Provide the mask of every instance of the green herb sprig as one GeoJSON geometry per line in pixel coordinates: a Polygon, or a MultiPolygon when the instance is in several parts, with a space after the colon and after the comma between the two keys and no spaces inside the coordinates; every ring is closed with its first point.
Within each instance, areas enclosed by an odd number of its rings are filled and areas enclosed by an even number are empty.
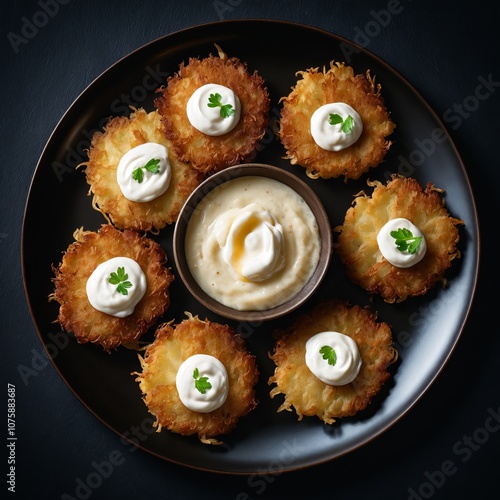
{"type": "Polygon", "coordinates": [[[335,365],[337,360],[337,356],[335,350],[330,346],[326,345],[322,347],[321,347],[319,351],[322,355],[323,359],[327,360],[329,365],[333,366],[335,365]]]}
{"type": "Polygon", "coordinates": [[[160,165],[159,167],[160,159],[150,159],[144,166],[136,168],[132,173],[132,178],[138,182],[138,183],[142,183],[144,178],[144,170],[145,170],[153,174],[158,174],[160,170],[160,165]]]}
{"type": "Polygon", "coordinates": [[[389,235],[395,239],[395,243],[399,251],[403,252],[407,251],[408,253],[412,255],[416,253],[422,241],[422,236],[414,236],[410,230],[406,228],[399,228],[395,231],[391,231],[389,235]]]}
{"type": "Polygon", "coordinates": [[[195,368],[193,373],[193,377],[195,380],[195,387],[201,394],[205,394],[207,390],[211,389],[212,387],[211,383],[208,381],[208,377],[204,376],[200,377],[199,371],[198,368],[195,368]]]}
{"type": "Polygon", "coordinates": [[[235,110],[231,104],[222,104],[221,100],[222,96],[218,93],[210,94],[208,102],[208,107],[213,108],[220,107],[220,116],[223,118],[227,118],[235,114],[235,110]]]}
{"type": "Polygon", "coordinates": [[[112,285],[117,285],[116,291],[121,294],[128,295],[128,288],[130,288],[134,285],[128,280],[128,275],[125,271],[125,267],[118,267],[116,273],[111,271],[109,281],[112,285]]]}
{"type": "Polygon", "coordinates": [[[353,117],[349,114],[344,120],[339,114],[333,113],[335,114],[329,114],[329,123],[332,125],[341,124],[341,130],[347,135],[351,134],[354,127],[354,121],[353,117]]]}

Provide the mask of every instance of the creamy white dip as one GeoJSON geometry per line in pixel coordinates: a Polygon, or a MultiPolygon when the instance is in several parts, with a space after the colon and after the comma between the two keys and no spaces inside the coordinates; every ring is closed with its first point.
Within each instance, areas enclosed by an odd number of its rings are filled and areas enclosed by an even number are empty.
{"type": "Polygon", "coordinates": [[[220,215],[211,226],[222,251],[222,255],[226,263],[233,267],[242,277],[250,281],[264,281],[283,268],[285,261],[285,244],[282,227],[272,215],[255,202],[242,208],[231,209],[220,215]]]}
{"type": "Polygon", "coordinates": [[[147,287],[147,279],[139,264],[134,260],[127,257],[115,257],[104,262],[98,265],[86,282],[86,291],[88,299],[92,306],[97,310],[116,317],[123,318],[128,316],[133,313],[135,307],[145,294],[147,287]]]}
{"type": "Polygon", "coordinates": [[[313,114],[310,121],[310,128],[314,141],[323,149],[329,151],[340,151],[354,144],[360,138],[363,128],[363,124],[360,115],[350,105],[340,102],[329,103],[318,108],[313,114]],[[343,129],[344,120],[352,120],[352,125],[347,133],[343,129]],[[331,115],[337,117],[333,124],[331,122],[331,115]]]}
{"type": "Polygon", "coordinates": [[[382,227],[377,236],[377,242],[381,253],[385,259],[393,265],[400,268],[409,268],[421,261],[425,255],[427,250],[426,240],[420,229],[407,219],[403,218],[396,218],[390,220],[382,227]],[[391,233],[405,229],[411,231],[411,238],[407,241],[411,242],[416,238],[420,239],[417,250],[412,253],[408,249],[402,250],[398,249],[397,240],[391,233]]]}
{"type": "Polygon", "coordinates": [[[298,293],[307,283],[313,274],[319,261],[321,242],[317,222],[312,211],[303,198],[292,189],[279,181],[259,176],[245,176],[228,181],[217,187],[204,197],[193,212],[186,230],[185,244],[186,258],[191,274],[205,292],[220,303],[237,310],[265,310],[280,305],[298,293]],[[232,234],[226,219],[228,215],[248,212],[254,210],[252,218],[256,223],[248,224],[248,228],[259,228],[243,236],[237,236],[244,239],[236,242],[244,258],[255,260],[255,239],[266,250],[262,252],[263,265],[260,270],[269,275],[263,279],[262,272],[245,276],[241,271],[243,266],[233,265],[235,259],[227,258],[227,244],[216,222],[222,220],[227,228],[223,233],[232,234]],[[262,244],[271,239],[277,240],[272,244],[262,244]],[[255,217],[262,210],[268,214],[255,217]],[[270,261],[280,265],[267,265],[270,261]],[[268,215],[271,223],[264,220],[268,215]],[[284,262],[280,262],[284,252],[284,262]]]}
{"type": "Polygon", "coordinates": [[[189,409],[201,413],[207,413],[215,410],[224,404],[227,398],[229,389],[229,381],[227,372],[225,366],[216,358],[210,355],[202,354],[196,354],[186,359],[181,365],[176,376],[176,386],[181,402],[189,409]]]}
{"type": "Polygon", "coordinates": [[[117,182],[124,197],[133,202],[147,202],[155,199],[164,193],[169,187],[171,180],[171,167],[168,156],[168,151],[163,145],[149,142],[140,145],[133,148],[123,155],[117,167],[117,182]]]}
{"type": "Polygon", "coordinates": [[[360,370],[362,362],[358,347],[354,340],[350,337],[341,333],[332,331],[328,331],[319,333],[311,337],[306,343],[306,351],[305,360],[308,367],[315,376],[323,382],[327,384],[336,386],[345,385],[353,381],[357,376],[360,370]]]}
{"type": "Polygon", "coordinates": [[[188,101],[186,108],[187,117],[193,127],[205,134],[211,136],[218,136],[223,135],[231,131],[239,122],[241,111],[241,104],[237,95],[230,89],[221,85],[209,83],[200,87],[193,93],[188,101]],[[229,112],[225,113],[223,111],[222,106],[229,106],[229,112]]]}

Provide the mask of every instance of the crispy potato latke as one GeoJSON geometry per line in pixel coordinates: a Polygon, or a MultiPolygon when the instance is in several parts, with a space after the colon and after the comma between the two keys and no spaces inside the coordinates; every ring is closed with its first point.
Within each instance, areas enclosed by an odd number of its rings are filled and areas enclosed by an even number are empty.
{"type": "Polygon", "coordinates": [[[78,342],[99,344],[108,352],[122,344],[133,344],[148,330],[167,309],[170,303],[169,286],[175,277],[165,265],[167,259],[164,251],[156,242],[131,230],[119,230],[108,224],[102,226],[98,232],[85,231],[81,229],[76,230],[74,234],[75,242],[69,245],[58,267],[53,266],[55,291],[48,298],[61,304],[57,321],[67,332],[73,332],[78,342]],[[98,265],[114,257],[130,257],[139,264],[147,279],[147,291],[135,308],[132,314],[123,319],[95,310],[87,298],[86,285],[88,279],[98,265]]]}
{"type": "Polygon", "coordinates": [[[246,64],[235,57],[230,58],[217,46],[218,56],[210,55],[205,59],[190,58],[188,64],[181,63],[179,70],[175,75],[168,78],[166,86],[158,90],[162,94],[156,99],[155,103],[162,117],[165,135],[172,143],[176,154],[181,160],[189,163],[196,169],[204,173],[217,171],[233,165],[250,161],[256,153],[269,121],[270,99],[262,77],[255,71],[252,75],[248,72],[246,64]],[[186,111],[187,102],[193,93],[201,86],[209,83],[222,85],[232,90],[239,97],[241,104],[241,117],[235,128],[222,136],[208,136],[194,128],[189,121],[186,111]]]}
{"type": "Polygon", "coordinates": [[[289,95],[281,99],[282,107],[279,125],[279,137],[286,150],[286,159],[305,168],[308,176],[312,178],[336,178],[344,176],[344,180],[357,179],[371,167],[377,167],[382,161],[392,143],[385,138],[393,132],[396,126],[392,121],[381,94],[381,85],[376,85],[368,70],[365,75],[354,75],[353,69],[343,63],[331,61],[329,70],[314,68],[296,73],[301,76],[289,95]],[[340,151],[327,151],[317,145],[310,131],[310,123],[313,113],[322,106],[333,102],[342,102],[348,104],[357,111],[363,121],[363,130],[359,139],[352,145],[340,151]]]}
{"type": "Polygon", "coordinates": [[[254,357],[246,349],[243,340],[230,326],[201,320],[196,316],[186,313],[189,318],[176,325],[165,323],[156,330],[154,342],[148,346],[143,359],[139,354],[142,373],[133,373],[141,389],[144,401],[150,413],[156,417],[156,424],[158,432],[164,427],[175,433],[187,436],[196,434],[204,444],[222,444],[214,437],[232,431],[241,417],[247,414],[256,407],[255,388],[259,374],[254,357]],[[179,368],[184,361],[195,354],[206,354],[216,357],[226,368],[229,380],[229,392],[226,401],[220,408],[208,413],[201,413],[190,410],[180,400],[176,385],[176,376],[179,368]]]}
{"type": "Polygon", "coordinates": [[[451,217],[444,205],[442,192],[430,183],[424,189],[415,179],[393,176],[391,180],[385,185],[377,181],[367,183],[374,188],[372,195],[368,196],[363,192],[356,195],[352,206],[347,210],[343,224],[334,229],[340,233],[335,248],[351,280],[364,288],[371,294],[380,294],[387,303],[400,302],[411,296],[423,295],[439,281],[444,281],[444,271],[451,266],[452,260],[461,256],[457,246],[459,239],[458,226],[464,221],[451,217]],[[377,244],[377,234],[388,221],[398,217],[406,218],[419,228],[425,238],[427,245],[427,252],[420,262],[410,268],[399,268],[392,265],[382,255],[377,244]]]}
{"type": "Polygon", "coordinates": [[[201,181],[202,177],[198,172],[176,158],[171,144],[161,130],[160,114],[156,111],[148,113],[141,108],[132,112],[130,117],[115,117],[110,119],[102,132],[96,132],[92,138],[88,161],[84,163],[87,182],[91,187],[89,194],[93,192],[93,206],[117,227],[145,231],[157,231],[176,221],[184,202],[201,181]],[[164,193],[155,199],[147,202],[136,202],[128,200],[122,193],[117,180],[117,169],[122,156],[131,149],[147,142],[157,143],[167,147],[172,173],[170,185],[164,193]]]}
{"type": "Polygon", "coordinates": [[[392,345],[392,335],[390,327],[385,323],[377,321],[376,314],[368,309],[341,301],[333,299],[323,301],[314,308],[310,314],[300,316],[288,329],[275,331],[276,345],[271,358],[276,365],[275,373],[269,378],[269,384],[277,384],[270,392],[271,399],[282,393],[286,398],[277,411],[296,409],[299,421],[305,416],[316,416],[329,425],[337,418],[355,415],[359,411],[365,409],[390,376],[388,368],[397,358],[397,351],[392,345]],[[307,366],[305,359],[307,340],[316,334],[328,331],[335,331],[351,337],[356,343],[360,352],[362,363],[359,374],[353,382],[340,386],[328,385],[316,377],[307,366]]]}

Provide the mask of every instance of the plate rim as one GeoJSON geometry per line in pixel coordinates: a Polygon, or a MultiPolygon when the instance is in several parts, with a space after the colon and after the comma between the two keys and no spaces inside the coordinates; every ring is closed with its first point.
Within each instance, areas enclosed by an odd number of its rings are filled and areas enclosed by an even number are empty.
{"type": "MultiPolygon", "coordinates": [[[[469,292],[469,299],[458,329],[451,346],[439,367],[410,404],[394,418],[364,439],[331,456],[304,464],[281,469],[279,473],[296,471],[329,462],[354,451],[373,441],[402,419],[419,402],[442,372],[448,363],[466,326],[476,295],[481,257],[481,239],[477,206],[469,177],[462,158],[453,139],[443,121],[413,84],[397,70],[378,55],[348,39],[331,31],[304,23],[275,19],[247,18],[224,20],[199,23],[176,30],[142,44],[118,59],[90,81],[80,93],[76,96],[57,122],[50,134],[40,154],[32,175],[25,201],[21,230],[21,268],[24,293],[32,323],[53,367],[71,392],[90,413],[114,433],[124,440],[144,451],[163,460],[192,469],[224,475],[234,475],[245,476],[256,474],[256,470],[247,471],[225,470],[195,465],[161,455],[126,436],[98,415],[75,390],[61,371],[48,350],[37,321],[29,291],[26,263],[25,241],[26,237],[26,223],[33,189],[45,158],[51,146],[53,139],[78,104],[106,74],[115,71],[117,67],[141,52],[147,52],[155,45],[159,45],[170,39],[198,30],[215,29],[220,26],[232,27],[242,24],[254,24],[281,25],[291,30],[298,28],[307,31],[314,31],[326,37],[348,45],[363,53],[367,57],[374,60],[386,70],[402,82],[419,101],[443,131],[463,176],[469,196],[473,219],[469,224],[475,237],[475,244],[470,248],[475,252],[474,271],[472,278],[472,288],[469,292]]],[[[271,470],[265,474],[274,474],[271,470]]]]}

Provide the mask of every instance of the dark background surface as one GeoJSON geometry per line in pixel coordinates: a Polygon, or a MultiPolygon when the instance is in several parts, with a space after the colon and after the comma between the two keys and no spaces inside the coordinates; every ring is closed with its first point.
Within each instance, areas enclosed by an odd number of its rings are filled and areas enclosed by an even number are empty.
{"type": "MultiPolygon", "coordinates": [[[[223,0],[219,2],[128,1],[90,2],[43,2],[3,2],[0,22],[1,88],[3,103],[0,179],[0,286],[4,423],[7,417],[7,383],[16,385],[16,494],[18,498],[164,499],[205,498],[230,499],[258,498],[417,499],[489,498],[498,492],[500,453],[500,346],[495,285],[498,280],[496,240],[497,194],[500,179],[497,150],[499,140],[500,80],[498,22],[500,10],[495,4],[395,0],[348,2],[223,0]],[[44,362],[43,349],[28,311],[22,282],[20,246],[24,206],[37,160],[57,123],[78,95],[111,64],[149,41],[178,30],[202,23],[241,18],[264,18],[304,23],[335,33],[362,46],[388,63],[416,88],[445,122],[465,165],[475,195],[481,226],[481,265],[477,293],[466,327],[450,360],[434,384],[408,414],[377,439],[342,458],[304,470],[260,477],[215,475],[172,464],[125,444],[78,401],[50,363],[44,362]],[[25,20],[32,20],[50,4],[53,8],[50,20],[18,45],[10,33],[21,35],[25,20]],[[479,83],[485,80],[490,82],[489,96],[474,99],[479,83]],[[34,368],[36,373],[27,379],[20,376],[24,366],[34,368]],[[381,12],[398,11],[385,19],[381,12]],[[113,466],[103,469],[104,462],[113,466]]],[[[3,445],[2,489],[7,492],[8,449],[3,445]]]]}

